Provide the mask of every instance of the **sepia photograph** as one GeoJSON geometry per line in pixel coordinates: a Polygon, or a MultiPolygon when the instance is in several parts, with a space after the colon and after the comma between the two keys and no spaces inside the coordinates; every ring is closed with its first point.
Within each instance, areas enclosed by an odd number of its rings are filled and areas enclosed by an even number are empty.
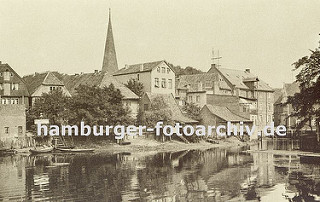
{"type": "Polygon", "coordinates": [[[307,202],[320,201],[320,1],[277,0],[152,0],[0,0],[0,201],[95,201],[118,202],[140,201],[145,202],[236,202],[240,201],[285,202],[307,202]]]}

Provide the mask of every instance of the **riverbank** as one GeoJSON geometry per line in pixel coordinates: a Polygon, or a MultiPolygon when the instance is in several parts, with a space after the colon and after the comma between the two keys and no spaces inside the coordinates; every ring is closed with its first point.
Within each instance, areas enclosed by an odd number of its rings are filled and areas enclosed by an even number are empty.
{"type": "Polygon", "coordinates": [[[242,142],[235,138],[230,138],[222,140],[219,140],[215,143],[210,143],[202,140],[198,143],[188,143],[188,144],[174,140],[165,142],[164,143],[154,140],[139,138],[130,140],[130,145],[121,145],[114,143],[103,144],[103,143],[98,144],[96,143],[91,143],[87,144],[77,145],[77,147],[82,148],[91,148],[95,149],[95,153],[121,153],[125,152],[134,153],[146,152],[150,153],[167,152],[176,152],[188,150],[205,150],[213,148],[243,147],[242,146],[257,144],[254,142],[242,142]]]}

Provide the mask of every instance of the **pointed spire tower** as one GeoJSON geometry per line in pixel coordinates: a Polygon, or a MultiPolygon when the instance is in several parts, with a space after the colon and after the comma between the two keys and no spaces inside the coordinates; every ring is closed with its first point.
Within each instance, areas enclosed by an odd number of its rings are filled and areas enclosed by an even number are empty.
{"type": "Polygon", "coordinates": [[[107,35],[105,47],[105,51],[103,60],[102,71],[103,73],[107,73],[111,74],[118,70],[117,58],[116,55],[114,43],[112,28],[111,21],[111,11],[109,7],[109,18],[107,35]]]}

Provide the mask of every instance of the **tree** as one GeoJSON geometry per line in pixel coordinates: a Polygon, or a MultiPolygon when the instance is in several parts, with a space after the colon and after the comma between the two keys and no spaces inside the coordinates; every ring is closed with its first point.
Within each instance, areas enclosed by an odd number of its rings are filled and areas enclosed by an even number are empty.
{"type": "Polygon", "coordinates": [[[51,91],[48,93],[44,93],[41,97],[36,99],[34,104],[27,112],[27,125],[29,129],[34,123],[34,119],[38,119],[40,118],[45,119],[49,119],[51,125],[60,125],[65,122],[68,118],[69,114],[68,106],[69,104],[70,98],[65,95],[62,90],[58,89],[58,90],[51,91]]]}
{"type": "Polygon", "coordinates": [[[176,76],[183,75],[199,74],[203,73],[202,71],[194,68],[190,66],[188,66],[185,68],[183,68],[180,66],[179,65],[177,66],[174,65],[169,63],[168,65],[175,71],[176,75],[176,76]]]}
{"type": "Polygon", "coordinates": [[[307,123],[311,123],[312,119],[316,119],[317,139],[319,143],[320,137],[319,131],[320,111],[320,52],[318,48],[314,50],[310,50],[312,55],[303,57],[293,64],[295,70],[301,69],[296,77],[296,81],[300,83],[300,92],[295,94],[294,96],[289,96],[286,104],[291,104],[294,110],[294,111],[291,115],[299,118],[302,120],[298,126],[300,128],[307,123]]]}
{"type": "MultiPolygon", "coordinates": [[[[28,130],[36,132],[36,128],[34,124],[34,119],[49,119],[50,125],[56,125],[60,126],[67,121],[70,114],[69,107],[70,98],[65,95],[62,90],[58,89],[48,93],[44,93],[41,97],[36,99],[34,104],[31,108],[27,110],[26,117],[27,122],[26,123],[28,130]]],[[[36,136],[36,141],[43,141],[43,140],[47,141],[50,136],[36,136]]]]}
{"type": "Polygon", "coordinates": [[[125,86],[127,87],[133,92],[140,97],[143,95],[143,88],[144,88],[143,84],[135,79],[130,79],[125,86]]]}
{"type": "Polygon", "coordinates": [[[163,98],[164,97],[158,96],[156,98],[152,99],[150,106],[150,108],[144,112],[144,124],[148,127],[153,127],[155,126],[157,122],[162,121],[164,122],[164,126],[165,125],[173,124],[172,115],[172,113],[168,106],[165,102],[163,98]]]}
{"type": "Polygon", "coordinates": [[[186,114],[189,118],[199,121],[200,119],[200,112],[201,108],[193,103],[187,103],[182,109],[186,114]]]}
{"type": "Polygon", "coordinates": [[[76,95],[72,99],[70,106],[70,110],[72,113],[69,119],[69,124],[80,125],[81,121],[86,122],[84,123],[91,126],[96,125],[124,125],[131,124],[133,121],[129,114],[129,110],[123,106],[122,99],[123,97],[119,89],[116,89],[112,83],[107,87],[102,88],[95,86],[87,86],[83,85],[79,86],[76,90],[76,95]]]}

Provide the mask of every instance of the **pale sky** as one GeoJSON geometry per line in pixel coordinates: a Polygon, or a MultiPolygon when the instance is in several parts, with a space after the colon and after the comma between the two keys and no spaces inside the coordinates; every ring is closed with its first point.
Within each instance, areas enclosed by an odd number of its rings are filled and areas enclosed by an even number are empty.
{"type": "Polygon", "coordinates": [[[281,87],[284,82],[293,82],[293,77],[291,64],[303,56],[309,55],[309,50],[318,47],[320,38],[320,0],[314,0],[303,1],[299,0],[223,0],[219,1],[209,0],[194,1],[188,0],[117,0],[111,1],[81,0],[0,0],[0,61],[7,63],[21,76],[35,72],[52,71],[56,70],[65,73],[92,72],[96,69],[101,70],[108,20],[108,7],[112,12],[112,23],[119,68],[127,64],[131,64],[155,61],[164,59],[175,65],[192,66],[206,72],[210,68],[212,48],[219,50],[221,58],[220,63],[224,68],[241,69],[250,68],[252,72],[268,83],[273,87],[281,87]]]}

